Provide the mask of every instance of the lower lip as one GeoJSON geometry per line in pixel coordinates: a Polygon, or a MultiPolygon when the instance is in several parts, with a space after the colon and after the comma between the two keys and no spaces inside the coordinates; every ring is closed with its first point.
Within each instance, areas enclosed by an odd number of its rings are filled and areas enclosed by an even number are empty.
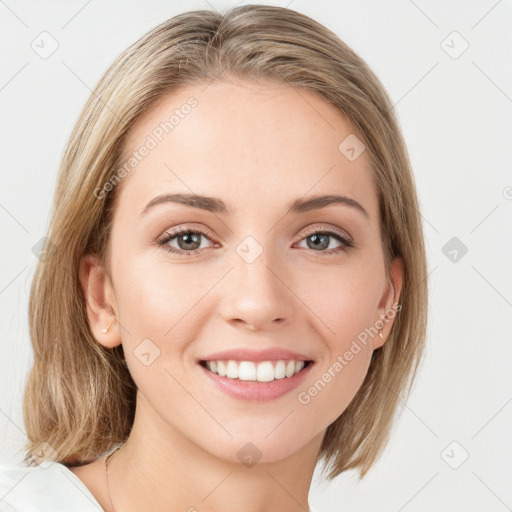
{"type": "Polygon", "coordinates": [[[269,382],[247,381],[222,377],[217,374],[210,371],[199,364],[199,366],[205,376],[222,391],[231,396],[238,399],[248,401],[268,401],[278,399],[297,387],[303,382],[312,367],[314,363],[310,362],[307,367],[291,377],[287,377],[280,379],[275,379],[269,382]]]}

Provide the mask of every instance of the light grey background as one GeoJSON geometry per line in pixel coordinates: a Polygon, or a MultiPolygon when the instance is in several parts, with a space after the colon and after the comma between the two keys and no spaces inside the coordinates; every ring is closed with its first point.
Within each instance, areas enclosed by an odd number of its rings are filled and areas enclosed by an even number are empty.
{"type": "MultiPolygon", "coordinates": [[[[431,302],[427,354],[416,386],[384,454],[365,480],[358,484],[354,472],[339,476],[331,485],[320,481],[316,471],[309,503],[319,511],[495,511],[512,510],[512,438],[512,381],[510,377],[512,310],[512,232],[510,224],[512,205],[511,143],[512,139],[511,1],[318,1],[284,0],[264,3],[289,7],[313,17],[335,32],[370,64],[393,98],[409,150],[418,186],[428,250],[431,302]],[[469,249],[465,255],[455,246],[444,246],[454,236],[469,249]]],[[[57,170],[68,136],[90,92],[115,57],[150,28],[185,10],[213,7],[221,10],[236,3],[217,0],[185,2],[159,1],[90,1],[47,2],[0,0],[1,73],[0,78],[1,123],[0,254],[0,464],[18,464],[24,432],[21,403],[24,381],[32,360],[27,321],[28,292],[37,259],[31,249],[45,234],[57,170]],[[45,30],[59,43],[56,51],[44,60],[31,48],[45,30]]]]}

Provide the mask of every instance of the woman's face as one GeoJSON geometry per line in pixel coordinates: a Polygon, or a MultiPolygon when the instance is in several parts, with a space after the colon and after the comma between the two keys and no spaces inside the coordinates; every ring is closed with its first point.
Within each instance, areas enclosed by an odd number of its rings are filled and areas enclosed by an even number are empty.
{"type": "MultiPolygon", "coordinates": [[[[171,430],[217,457],[236,462],[250,454],[265,463],[280,460],[319,440],[328,426],[345,410],[366,377],[372,351],[383,343],[375,327],[391,305],[380,235],[378,202],[366,153],[342,114],[312,91],[268,84],[214,81],[211,85],[191,85],[167,96],[141,118],[130,133],[124,152],[130,171],[122,180],[114,215],[111,243],[111,298],[118,322],[111,334],[123,345],[127,363],[138,390],[137,414],[154,419],[161,430],[171,430]],[[224,360],[230,377],[211,373],[201,361],[224,360]],[[172,194],[206,196],[217,199],[196,199],[190,203],[169,200],[172,194]],[[281,376],[298,368],[289,360],[312,360],[293,377],[281,376]],[[341,201],[309,201],[320,196],[342,196],[341,201]],[[236,353],[216,355],[232,349],[236,353]]],[[[383,335],[388,335],[392,321],[384,322],[383,335]]],[[[395,263],[392,272],[399,284],[399,271],[395,263]]]]}

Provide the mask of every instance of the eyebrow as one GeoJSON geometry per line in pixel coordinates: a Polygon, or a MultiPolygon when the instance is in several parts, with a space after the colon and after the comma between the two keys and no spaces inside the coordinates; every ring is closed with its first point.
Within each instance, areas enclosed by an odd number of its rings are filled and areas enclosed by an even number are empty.
{"type": "MultiPolygon", "coordinates": [[[[150,201],[141,212],[141,216],[144,216],[150,209],[159,204],[166,203],[177,203],[215,213],[231,214],[231,210],[227,206],[225,202],[218,198],[194,194],[182,193],[171,193],[157,196],[150,201]]],[[[342,195],[324,195],[320,196],[311,196],[307,198],[300,198],[293,201],[288,205],[288,212],[293,213],[303,213],[324,208],[332,204],[340,204],[354,208],[368,218],[368,213],[360,203],[353,199],[342,195]]]]}

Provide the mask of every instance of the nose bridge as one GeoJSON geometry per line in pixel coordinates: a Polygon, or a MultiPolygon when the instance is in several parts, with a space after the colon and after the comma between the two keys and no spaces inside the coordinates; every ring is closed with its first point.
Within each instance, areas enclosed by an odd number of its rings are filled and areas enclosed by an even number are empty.
{"type": "Polygon", "coordinates": [[[281,324],[290,320],[293,309],[292,301],[293,296],[283,281],[279,256],[273,254],[271,250],[266,248],[253,237],[248,235],[236,248],[232,256],[232,270],[229,275],[225,290],[226,295],[223,301],[223,309],[222,313],[226,321],[242,323],[253,329],[265,329],[277,324],[281,324]]]}

